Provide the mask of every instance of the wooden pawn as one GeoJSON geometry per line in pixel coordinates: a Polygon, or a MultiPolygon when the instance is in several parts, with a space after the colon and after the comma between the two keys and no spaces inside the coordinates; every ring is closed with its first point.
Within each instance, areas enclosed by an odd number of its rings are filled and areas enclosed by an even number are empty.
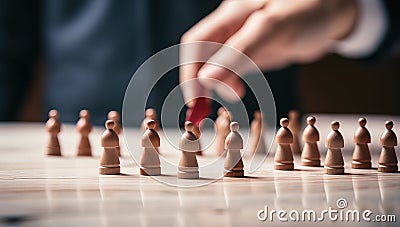
{"type": "Polygon", "coordinates": [[[335,121],[334,121],[332,122],[331,123],[331,127],[332,131],[329,133],[325,142],[325,145],[328,149],[324,165],[324,171],[325,173],[330,175],[335,174],[344,174],[344,162],[343,157],[341,151],[342,148],[344,148],[344,140],[342,135],[338,130],[340,126],[339,122],[335,121]]]}
{"type": "Polygon", "coordinates": [[[289,121],[287,118],[282,118],[280,121],[281,128],[278,131],[276,135],[276,141],[278,145],[277,150],[275,154],[274,161],[274,169],[277,170],[294,170],[294,161],[293,154],[291,149],[291,145],[293,142],[293,136],[289,128],[288,129],[289,121]]]}
{"type": "Polygon", "coordinates": [[[143,135],[142,138],[141,144],[143,148],[143,152],[141,157],[140,166],[140,174],[143,175],[155,176],[156,175],[161,175],[161,171],[159,155],[158,149],[160,146],[160,138],[158,134],[155,130],[156,122],[153,120],[149,120],[146,127],[147,129],[143,135]]]}
{"type": "Polygon", "coordinates": [[[53,109],[49,111],[48,115],[49,119],[46,123],[46,129],[49,134],[49,140],[46,147],[46,154],[48,155],[57,156],[61,156],[61,150],[59,141],[58,136],[61,130],[61,124],[59,120],[59,114],[57,110],[53,109]]]}
{"type": "Polygon", "coordinates": [[[238,131],[240,125],[236,122],[232,122],[230,125],[230,129],[231,131],[226,138],[225,143],[225,148],[227,152],[226,158],[224,164],[224,176],[227,177],[243,177],[244,175],[244,171],[243,169],[244,167],[240,150],[243,149],[243,140],[241,136],[238,131]]]}
{"type": "Polygon", "coordinates": [[[179,148],[182,152],[178,168],[178,172],[177,177],[183,179],[198,179],[199,177],[198,164],[196,156],[196,152],[200,151],[200,144],[198,139],[194,133],[193,134],[194,127],[193,123],[189,121],[185,121],[185,131],[182,136],[179,144],[179,148]]]}
{"type": "Polygon", "coordinates": [[[91,145],[89,139],[89,135],[92,130],[92,125],[89,119],[90,119],[89,111],[87,110],[81,110],[79,116],[80,114],[80,118],[76,125],[77,129],[77,130],[80,134],[80,140],[78,146],[78,150],[77,155],[80,156],[92,156],[91,145]]]}
{"type": "Polygon", "coordinates": [[[380,138],[380,143],[382,147],[378,163],[378,171],[381,172],[398,172],[398,162],[395,150],[395,146],[397,146],[397,137],[393,130],[392,131],[393,125],[394,125],[392,121],[386,121],[385,124],[386,129],[385,130],[380,138]]]}
{"type": "Polygon", "coordinates": [[[368,144],[371,143],[371,136],[366,126],[367,121],[366,118],[359,118],[358,123],[359,123],[359,127],[356,132],[355,131],[354,138],[355,148],[352,155],[352,168],[357,169],[369,169],[372,167],[371,156],[368,144]]]}
{"type": "Polygon", "coordinates": [[[101,146],[103,149],[102,154],[100,160],[99,174],[104,175],[111,175],[120,174],[120,162],[119,157],[117,152],[117,148],[119,145],[119,139],[117,133],[113,130],[116,124],[113,120],[107,120],[105,124],[106,128],[101,137],[101,146]]]}
{"type": "Polygon", "coordinates": [[[320,140],[320,136],[318,130],[315,126],[316,118],[313,116],[311,116],[307,118],[307,125],[303,132],[303,136],[304,146],[301,155],[301,161],[303,166],[308,166],[319,167],[320,165],[320,154],[317,142],[320,140]]]}

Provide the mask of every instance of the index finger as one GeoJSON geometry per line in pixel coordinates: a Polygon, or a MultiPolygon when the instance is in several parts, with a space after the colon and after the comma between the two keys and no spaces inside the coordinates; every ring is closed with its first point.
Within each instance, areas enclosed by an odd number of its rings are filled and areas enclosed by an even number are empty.
{"type": "Polygon", "coordinates": [[[180,83],[184,98],[190,108],[193,104],[193,103],[189,101],[197,97],[208,96],[210,92],[198,82],[188,83],[187,85],[183,85],[185,81],[189,81],[198,77],[198,71],[211,56],[218,51],[220,45],[214,45],[211,43],[204,43],[206,42],[223,43],[239,30],[251,13],[263,7],[265,3],[264,1],[224,1],[217,9],[198,23],[182,36],[181,44],[187,43],[189,45],[181,45],[180,51],[180,83]]]}

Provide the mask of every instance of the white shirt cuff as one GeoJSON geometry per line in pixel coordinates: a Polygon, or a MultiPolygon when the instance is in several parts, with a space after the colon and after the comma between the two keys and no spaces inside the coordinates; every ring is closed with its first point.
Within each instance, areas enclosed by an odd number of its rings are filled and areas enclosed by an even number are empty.
{"type": "Polygon", "coordinates": [[[373,53],[377,48],[382,41],[388,28],[388,20],[385,8],[381,0],[357,0],[358,5],[359,9],[359,14],[358,19],[355,25],[354,29],[350,35],[344,39],[337,42],[334,47],[334,51],[339,54],[345,57],[352,58],[358,58],[367,56],[373,53]]]}

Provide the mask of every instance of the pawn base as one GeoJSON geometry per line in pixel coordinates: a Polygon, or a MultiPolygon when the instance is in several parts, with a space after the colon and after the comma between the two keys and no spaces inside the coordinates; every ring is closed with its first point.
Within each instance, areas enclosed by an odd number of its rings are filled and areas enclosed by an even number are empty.
{"type": "Polygon", "coordinates": [[[178,171],[177,177],[181,179],[198,179],[199,177],[199,173],[198,171],[194,172],[188,172],[178,171]]]}
{"type": "Polygon", "coordinates": [[[302,159],[301,165],[303,166],[318,167],[320,166],[320,160],[314,160],[302,159]]]}
{"type": "Polygon", "coordinates": [[[379,165],[378,168],[378,172],[393,173],[394,173],[398,172],[398,168],[397,164],[396,166],[387,166],[379,165]]]}
{"type": "Polygon", "coordinates": [[[52,156],[62,156],[60,148],[47,148],[46,153],[47,155],[52,156]]]}
{"type": "Polygon", "coordinates": [[[294,164],[292,163],[287,164],[277,163],[275,161],[274,168],[276,170],[294,170],[294,164]]]}
{"type": "Polygon", "coordinates": [[[224,175],[224,177],[244,177],[244,170],[239,170],[231,171],[225,170],[224,175]]]}
{"type": "Polygon", "coordinates": [[[325,165],[324,169],[324,173],[330,175],[339,175],[344,174],[344,167],[337,167],[339,168],[326,167],[325,165]]]}
{"type": "Polygon", "coordinates": [[[149,176],[156,176],[161,175],[161,167],[157,167],[155,168],[140,168],[140,175],[149,176]]]}
{"type": "Polygon", "coordinates": [[[362,162],[352,161],[352,168],[355,169],[371,169],[372,167],[372,163],[370,162],[362,162]]]}
{"type": "Polygon", "coordinates": [[[77,156],[92,156],[91,150],[79,150],[77,154],[77,156]]]}
{"type": "Polygon", "coordinates": [[[120,173],[120,167],[100,167],[99,170],[99,174],[104,175],[119,175],[120,173]]]}

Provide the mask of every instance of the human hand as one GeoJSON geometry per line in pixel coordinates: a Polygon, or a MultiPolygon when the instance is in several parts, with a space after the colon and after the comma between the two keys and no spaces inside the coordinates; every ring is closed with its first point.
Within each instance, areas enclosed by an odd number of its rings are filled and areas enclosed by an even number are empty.
{"type": "MultiPolygon", "coordinates": [[[[270,70],[280,68],[292,63],[308,63],[317,60],[330,50],[335,41],[343,38],[350,33],[357,19],[357,5],[355,0],[262,0],[256,1],[248,0],[223,1],[217,9],[198,23],[183,35],[181,41],[183,43],[202,41],[222,43],[244,53],[262,70],[270,70]]],[[[214,88],[221,96],[225,96],[217,84],[206,79],[214,79],[222,82],[233,89],[239,97],[243,97],[245,93],[245,87],[238,76],[226,68],[234,68],[241,65],[240,59],[225,57],[224,50],[206,50],[201,48],[194,50],[194,54],[208,58],[219,59],[219,63],[225,67],[218,66],[206,63],[195,63],[180,66],[180,83],[199,77],[199,84],[188,89],[183,89],[184,96],[187,101],[208,91],[214,88]]]]}

